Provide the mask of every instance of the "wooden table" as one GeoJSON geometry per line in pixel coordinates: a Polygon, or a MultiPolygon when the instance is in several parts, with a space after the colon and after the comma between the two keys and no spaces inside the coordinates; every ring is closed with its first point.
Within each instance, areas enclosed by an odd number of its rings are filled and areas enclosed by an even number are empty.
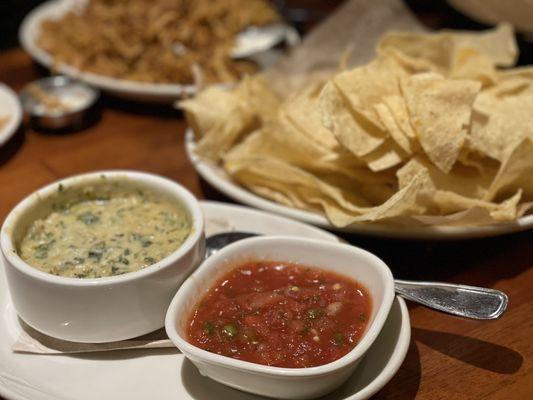
{"type": "MultiPolygon", "coordinates": [[[[496,288],[506,292],[510,299],[509,310],[500,320],[488,322],[479,322],[459,319],[416,306],[411,306],[412,342],[404,364],[392,381],[376,395],[374,399],[500,399],[504,400],[533,398],[533,267],[533,235],[531,231],[498,238],[458,242],[416,242],[368,238],[359,236],[344,236],[350,242],[375,252],[389,264],[397,277],[442,280],[496,288]]],[[[0,222],[19,200],[39,187],[59,178],[87,171],[115,168],[139,169],[163,175],[180,182],[200,198],[228,200],[201,182],[185,155],[183,137],[186,124],[178,112],[172,109],[141,106],[104,98],[101,120],[95,125],[80,132],[62,135],[38,133],[30,129],[21,129],[13,140],[0,149],[0,222]]],[[[27,82],[39,76],[39,71],[21,50],[15,49],[0,54],[0,80],[18,90],[27,82]]]]}

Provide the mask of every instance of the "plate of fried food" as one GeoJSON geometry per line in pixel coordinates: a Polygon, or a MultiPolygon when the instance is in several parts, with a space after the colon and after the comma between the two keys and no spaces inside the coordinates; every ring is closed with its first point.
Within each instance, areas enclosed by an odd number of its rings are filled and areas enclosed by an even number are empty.
{"type": "Polygon", "coordinates": [[[277,11],[264,0],[233,0],[221,2],[212,2],[208,0],[188,1],[158,0],[154,1],[134,0],[129,2],[97,0],[50,0],[38,6],[27,15],[20,28],[19,37],[23,48],[39,63],[51,69],[79,79],[110,93],[121,97],[144,101],[167,102],[195,93],[199,86],[215,83],[235,83],[243,76],[256,72],[265,58],[246,57],[252,41],[254,49],[266,51],[266,47],[284,42],[288,45],[293,45],[299,40],[295,30],[283,23],[277,11]]]}
{"type": "Polygon", "coordinates": [[[6,143],[16,132],[22,120],[22,111],[18,97],[14,91],[9,87],[1,83],[0,84],[0,146],[6,143]]]}
{"type": "Polygon", "coordinates": [[[261,76],[247,79],[232,89],[210,87],[193,98],[179,102],[191,127],[186,139],[187,151],[199,174],[216,188],[236,201],[327,228],[350,232],[402,238],[453,239],[489,236],[533,228],[531,209],[533,194],[533,67],[514,67],[518,53],[512,29],[506,24],[485,32],[387,33],[377,44],[376,57],[367,64],[333,74],[329,79],[311,82],[301,90],[281,98],[261,76]]]}

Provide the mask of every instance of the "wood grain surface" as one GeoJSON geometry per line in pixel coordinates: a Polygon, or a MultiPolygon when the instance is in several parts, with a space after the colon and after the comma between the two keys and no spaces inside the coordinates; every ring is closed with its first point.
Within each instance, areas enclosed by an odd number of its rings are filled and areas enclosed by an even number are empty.
{"type": "MultiPolygon", "coordinates": [[[[417,306],[409,306],[412,325],[412,342],[404,364],[389,384],[373,398],[380,399],[458,400],[463,399],[533,399],[533,267],[533,232],[524,232],[498,238],[457,242],[420,242],[380,239],[349,235],[344,238],[379,255],[389,264],[398,278],[443,280],[495,288],[506,292],[510,299],[509,310],[500,320],[488,322],[477,322],[452,317],[417,306]]],[[[179,112],[169,108],[133,104],[103,97],[101,117],[93,126],[78,132],[61,135],[42,133],[23,127],[8,144],[0,148],[0,222],[18,201],[39,187],[62,177],[93,170],[121,168],[148,171],[163,175],[180,182],[200,198],[229,201],[200,180],[185,155],[183,137],[186,125],[179,112]]],[[[40,71],[20,49],[0,53],[0,80],[18,90],[26,83],[40,76],[40,71]]]]}

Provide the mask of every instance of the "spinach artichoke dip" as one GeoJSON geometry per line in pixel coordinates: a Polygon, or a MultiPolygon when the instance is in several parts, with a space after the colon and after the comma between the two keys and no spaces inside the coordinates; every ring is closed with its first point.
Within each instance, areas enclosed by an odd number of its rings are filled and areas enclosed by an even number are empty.
{"type": "MultiPolygon", "coordinates": [[[[155,263],[172,253],[184,242],[191,232],[191,221],[187,213],[180,205],[157,196],[147,191],[138,190],[110,192],[102,196],[88,190],[77,196],[76,201],[58,205],[54,203],[53,210],[46,217],[36,220],[29,226],[18,247],[19,256],[30,265],[48,273],[65,277],[86,278],[98,278],[118,275],[139,270],[155,263]]],[[[59,185],[58,192],[65,190],[59,185]]]]}

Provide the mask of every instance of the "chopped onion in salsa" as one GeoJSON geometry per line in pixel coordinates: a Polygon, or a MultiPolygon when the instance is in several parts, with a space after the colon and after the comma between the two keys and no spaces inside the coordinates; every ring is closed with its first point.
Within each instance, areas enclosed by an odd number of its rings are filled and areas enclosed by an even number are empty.
{"type": "Polygon", "coordinates": [[[204,350],[241,360],[272,366],[292,368],[311,367],[326,364],[338,359],[350,352],[360,340],[365,330],[371,308],[370,296],[365,288],[354,280],[322,269],[284,262],[261,261],[243,264],[223,276],[208,292],[195,308],[188,322],[187,331],[188,341],[204,350]]]}

